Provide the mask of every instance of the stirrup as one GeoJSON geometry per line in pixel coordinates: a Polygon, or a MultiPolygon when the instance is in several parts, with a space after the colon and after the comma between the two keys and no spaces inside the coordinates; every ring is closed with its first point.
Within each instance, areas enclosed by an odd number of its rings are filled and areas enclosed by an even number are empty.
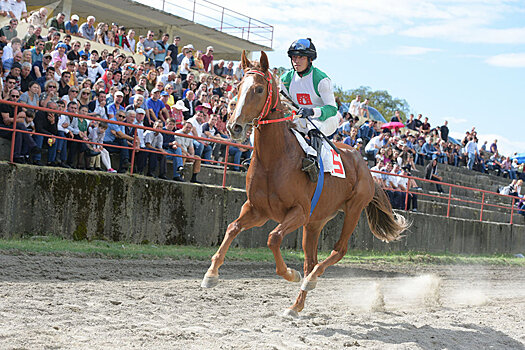
{"type": "Polygon", "coordinates": [[[319,174],[319,168],[317,162],[315,158],[308,157],[304,157],[302,161],[302,171],[306,172],[311,182],[317,182],[319,174]]]}

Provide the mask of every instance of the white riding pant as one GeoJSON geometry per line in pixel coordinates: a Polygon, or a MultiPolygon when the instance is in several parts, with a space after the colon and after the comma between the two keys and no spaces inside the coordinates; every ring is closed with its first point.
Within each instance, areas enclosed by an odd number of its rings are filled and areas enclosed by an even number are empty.
{"type": "MultiPolygon", "coordinates": [[[[317,128],[326,136],[330,136],[336,131],[339,126],[342,116],[338,111],[337,114],[334,116],[322,121],[318,118],[310,118],[317,128]]],[[[297,130],[305,134],[310,130],[314,129],[314,126],[310,122],[303,118],[299,118],[294,121],[297,128],[297,130]]]]}
{"type": "MultiPolygon", "coordinates": [[[[329,136],[335,132],[339,126],[342,116],[338,111],[335,116],[329,118],[323,121],[319,120],[319,118],[310,118],[315,125],[324,135],[329,136]]],[[[307,120],[303,118],[297,118],[294,122],[298,131],[307,134],[309,130],[315,129],[313,125],[307,120]]],[[[304,139],[304,138],[297,133],[295,133],[297,139],[306,154],[313,156],[317,156],[317,153],[314,148],[309,145],[304,139]]]]}

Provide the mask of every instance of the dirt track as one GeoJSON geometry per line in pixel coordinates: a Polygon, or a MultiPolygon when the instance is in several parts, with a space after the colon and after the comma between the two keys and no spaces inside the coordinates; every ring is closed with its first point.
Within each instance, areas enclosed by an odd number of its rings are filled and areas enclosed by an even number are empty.
{"type": "Polygon", "coordinates": [[[282,317],[282,311],[294,301],[300,284],[292,284],[278,278],[271,264],[228,262],[221,269],[221,283],[215,289],[203,290],[198,286],[209,263],[186,261],[158,260],[125,260],[29,255],[6,255],[0,253],[0,349],[334,349],[352,348],[377,349],[525,349],[525,267],[439,266],[397,267],[390,265],[353,265],[332,267],[320,280],[316,289],[308,295],[306,308],[298,319],[282,317]]]}

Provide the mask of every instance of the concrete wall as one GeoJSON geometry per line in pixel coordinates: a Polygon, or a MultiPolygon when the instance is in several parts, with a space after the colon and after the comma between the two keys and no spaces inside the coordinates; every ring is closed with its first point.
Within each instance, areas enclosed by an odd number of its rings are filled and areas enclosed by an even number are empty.
{"type": "MultiPolygon", "coordinates": [[[[241,190],[156,180],[140,176],[121,175],[9,164],[2,162],[0,166],[0,177],[4,180],[0,192],[0,236],[6,238],[24,235],[55,235],[70,239],[95,239],[118,240],[139,243],[146,242],[164,244],[187,244],[205,246],[215,246],[220,243],[228,224],[236,218],[245,199],[245,192],[241,190]]],[[[389,244],[382,243],[370,234],[366,220],[363,215],[350,241],[350,248],[383,251],[418,251],[468,253],[512,253],[525,251],[525,226],[471,221],[463,219],[448,219],[443,217],[418,213],[406,213],[413,226],[401,241],[389,244]]],[[[240,234],[233,244],[244,247],[257,247],[266,246],[267,234],[275,227],[275,223],[270,222],[260,228],[255,228],[240,234]]],[[[325,227],[320,239],[320,249],[331,250],[339,236],[342,225],[341,213],[325,227]]],[[[301,249],[301,232],[296,231],[286,237],[283,247],[301,249]]]]}

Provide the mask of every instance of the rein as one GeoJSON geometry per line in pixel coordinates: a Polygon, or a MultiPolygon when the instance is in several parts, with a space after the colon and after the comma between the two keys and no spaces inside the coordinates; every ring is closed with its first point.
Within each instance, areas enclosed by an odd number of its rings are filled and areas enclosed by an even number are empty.
{"type": "Polygon", "coordinates": [[[273,106],[272,105],[273,90],[272,77],[271,73],[268,70],[268,75],[261,71],[254,69],[252,69],[245,73],[248,74],[252,73],[256,74],[262,77],[267,81],[268,85],[268,93],[267,98],[259,116],[253,120],[252,124],[256,129],[260,125],[262,125],[281,122],[294,119],[295,113],[288,117],[276,119],[267,120],[263,120],[271,113],[282,110],[276,108],[279,101],[278,95],[273,106]]]}

